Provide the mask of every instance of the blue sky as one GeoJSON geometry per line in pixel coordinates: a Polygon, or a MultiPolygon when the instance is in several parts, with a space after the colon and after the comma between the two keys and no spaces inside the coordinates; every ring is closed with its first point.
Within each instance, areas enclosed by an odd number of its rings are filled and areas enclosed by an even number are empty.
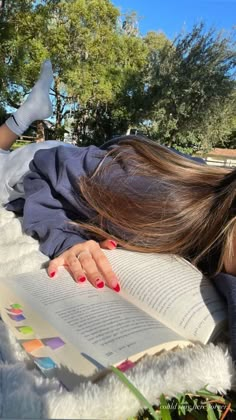
{"type": "Polygon", "coordinates": [[[230,30],[234,26],[236,26],[236,0],[112,0],[112,3],[116,6],[120,8],[122,13],[133,10],[136,11],[139,17],[139,27],[142,34],[144,34],[150,30],[161,30],[172,40],[184,27],[188,33],[190,31],[194,23],[197,23],[203,20],[209,28],[213,26],[221,30],[221,29],[230,30]]]}

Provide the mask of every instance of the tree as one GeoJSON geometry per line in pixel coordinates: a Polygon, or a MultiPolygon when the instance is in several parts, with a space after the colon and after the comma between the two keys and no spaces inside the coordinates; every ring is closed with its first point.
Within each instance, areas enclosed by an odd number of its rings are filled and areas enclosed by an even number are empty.
{"type": "MultiPolygon", "coordinates": [[[[57,135],[63,138],[64,124],[68,116],[74,116],[74,129],[79,138],[86,142],[90,142],[95,136],[101,143],[113,132],[111,119],[112,111],[115,107],[116,97],[124,84],[127,74],[131,74],[142,65],[145,59],[146,49],[141,39],[133,32],[127,34],[127,25],[123,29],[118,28],[117,23],[120,16],[117,8],[108,0],[89,0],[53,1],[46,0],[42,1],[26,1],[24,12],[16,1],[14,15],[8,15],[8,30],[12,29],[10,23],[14,22],[15,36],[10,37],[1,45],[5,52],[4,60],[8,62],[8,79],[12,83],[6,83],[6,103],[17,107],[24,95],[36,79],[41,61],[49,56],[52,60],[55,72],[55,82],[52,92],[54,99],[55,118],[57,135]]],[[[127,20],[130,26],[130,21],[127,16],[127,20]]]]}
{"type": "MultiPolygon", "coordinates": [[[[14,0],[4,0],[4,6],[0,14],[0,40],[1,38],[0,49],[0,99],[1,103],[16,108],[20,105],[21,98],[27,90],[26,85],[27,76],[23,72],[27,49],[26,48],[27,43],[23,44],[20,40],[21,36],[18,30],[21,24],[31,11],[35,2],[32,0],[24,0],[20,1],[14,0]]],[[[30,84],[28,83],[28,89],[30,84]]]]}
{"type": "Polygon", "coordinates": [[[218,126],[223,130],[225,130],[224,136],[218,136],[216,140],[215,145],[217,147],[222,147],[235,149],[236,147],[236,92],[235,92],[232,99],[228,102],[228,107],[230,107],[230,110],[226,110],[226,113],[222,107],[219,113],[221,120],[221,125],[218,126]]]}
{"type": "Polygon", "coordinates": [[[224,142],[233,128],[231,124],[235,101],[234,97],[235,83],[233,74],[236,56],[235,47],[230,38],[217,33],[213,30],[207,32],[203,24],[194,27],[190,33],[179,35],[173,43],[160,32],[149,32],[144,38],[139,34],[137,18],[135,13],[122,17],[118,9],[108,0],[11,0],[6,0],[0,16],[0,86],[1,90],[0,105],[18,107],[24,95],[29,91],[37,77],[41,62],[49,56],[52,60],[55,72],[55,82],[51,93],[53,98],[56,133],[57,138],[63,138],[65,129],[70,129],[80,144],[100,144],[113,135],[126,133],[130,128],[140,129],[154,139],[165,144],[189,151],[200,147],[208,148],[219,142],[224,142]]]}
{"type": "MultiPolygon", "coordinates": [[[[142,63],[131,71],[127,72],[123,81],[123,83],[117,95],[112,117],[121,122],[120,127],[123,133],[132,128],[140,128],[148,134],[147,130],[149,117],[151,117],[151,113],[148,109],[147,92],[148,87],[150,84],[150,77],[152,70],[154,57],[156,57],[165,46],[171,44],[163,32],[156,32],[152,31],[147,33],[148,34],[141,39],[144,51],[142,63]]],[[[117,133],[121,133],[119,129],[117,133]]]]}
{"type": "Polygon", "coordinates": [[[179,148],[192,150],[201,146],[204,137],[205,147],[211,147],[216,141],[215,131],[217,125],[219,134],[223,139],[225,130],[219,130],[222,123],[221,114],[223,109],[229,120],[232,116],[233,108],[230,104],[235,90],[235,82],[233,72],[235,68],[236,58],[235,46],[230,38],[224,37],[213,30],[206,31],[203,24],[194,27],[190,33],[178,36],[174,43],[166,43],[163,48],[152,54],[150,66],[144,76],[143,82],[137,96],[137,100],[145,104],[145,110],[146,118],[139,122],[145,127],[147,132],[165,144],[179,148]],[[206,135],[206,126],[208,130],[206,135]]]}

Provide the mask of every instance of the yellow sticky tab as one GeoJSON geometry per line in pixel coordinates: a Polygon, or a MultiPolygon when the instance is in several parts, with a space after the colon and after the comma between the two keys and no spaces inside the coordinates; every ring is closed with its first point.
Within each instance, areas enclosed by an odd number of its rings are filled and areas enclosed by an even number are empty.
{"type": "Polygon", "coordinates": [[[34,333],[33,329],[29,326],[22,326],[18,328],[19,332],[21,332],[21,333],[26,335],[29,334],[34,334],[34,333]]]}

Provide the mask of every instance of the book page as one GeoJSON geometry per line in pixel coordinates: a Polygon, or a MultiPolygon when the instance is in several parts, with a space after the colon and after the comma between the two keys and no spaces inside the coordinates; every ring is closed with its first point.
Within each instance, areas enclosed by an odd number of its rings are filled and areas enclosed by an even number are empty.
{"type": "Polygon", "coordinates": [[[192,340],[198,340],[206,343],[210,338],[217,324],[221,325],[227,317],[225,304],[220,297],[210,281],[203,276],[199,271],[186,261],[171,255],[151,254],[146,254],[118,249],[114,251],[103,250],[105,254],[109,259],[115,272],[119,275],[124,297],[143,309],[148,313],[171,328],[187,339],[192,340]]]}
{"type": "MultiPolygon", "coordinates": [[[[90,283],[76,284],[65,270],[61,269],[57,278],[53,280],[49,278],[44,270],[33,273],[25,273],[4,281],[4,285],[28,306],[47,323],[53,326],[64,340],[72,344],[82,354],[90,360],[96,360],[97,365],[106,366],[119,362],[135,354],[166,342],[183,340],[180,336],[167,328],[147,314],[124,299],[115,292],[107,288],[103,290],[97,290],[90,283]]],[[[6,300],[6,293],[1,293],[0,304],[3,307],[9,304],[6,300]]],[[[31,311],[31,317],[26,321],[34,325],[34,315],[31,311]]]]}

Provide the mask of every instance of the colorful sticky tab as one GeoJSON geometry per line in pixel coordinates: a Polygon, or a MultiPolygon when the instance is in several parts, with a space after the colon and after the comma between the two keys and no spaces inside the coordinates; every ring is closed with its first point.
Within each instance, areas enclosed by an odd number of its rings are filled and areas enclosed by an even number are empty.
{"type": "Polygon", "coordinates": [[[34,358],[34,363],[42,370],[48,370],[53,369],[57,367],[57,364],[49,357],[41,357],[39,358],[34,358]]]}
{"type": "Polygon", "coordinates": [[[23,313],[22,309],[12,308],[11,309],[7,309],[7,311],[13,314],[17,314],[15,315],[22,314],[23,313]]]}
{"type": "Polygon", "coordinates": [[[22,327],[18,327],[18,331],[22,333],[23,334],[27,335],[28,334],[34,334],[34,333],[33,329],[29,326],[20,326],[22,327]]]}
{"type": "Polygon", "coordinates": [[[65,345],[65,342],[59,337],[53,337],[45,339],[42,340],[45,345],[49,347],[53,350],[57,350],[56,349],[61,347],[65,345]]]}
{"type": "Polygon", "coordinates": [[[23,314],[16,315],[10,314],[8,312],[8,316],[14,321],[17,321],[18,322],[26,319],[23,314]]]}
{"type": "Polygon", "coordinates": [[[135,366],[135,363],[129,360],[126,360],[123,362],[118,366],[116,367],[123,372],[124,372],[131,368],[135,366]]]}
{"type": "Polygon", "coordinates": [[[35,339],[33,340],[32,340],[22,343],[22,345],[27,352],[30,353],[44,346],[41,340],[35,339]]]}
{"type": "Polygon", "coordinates": [[[12,307],[10,308],[17,309],[21,309],[22,307],[20,304],[17,303],[9,305],[12,307]]]}

